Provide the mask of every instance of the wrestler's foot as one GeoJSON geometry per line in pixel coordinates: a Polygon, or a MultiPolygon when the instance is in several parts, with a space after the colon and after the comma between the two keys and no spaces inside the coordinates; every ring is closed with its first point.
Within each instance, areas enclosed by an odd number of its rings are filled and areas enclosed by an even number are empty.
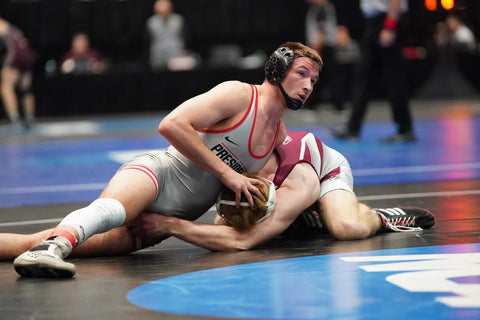
{"type": "Polygon", "coordinates": [[[357,132],[352,131],[347,128],[340,128],[342,129],[332,130],[331,132],[332,136],[338,139],[346,140],[354,142],[358,142],[359,138],[359,133],[357,132]]]}
{"type": "Polygon", "coordinates": [[[387,138],[383,139],[382,142],[383,143],[391,144],[392,143],[399,143],[410,142],[414,142],[416,141],[416,137],[413,131],[408,131],[404,133],[399,133],[387,138]]]}
{"type": "Polygon", "coordinates": [[[67,257],[72,250],[72,245],[68,240],[62,237],[57,237],[53,239],[42,241],[42,244],[30,250],[25,252],[15,259],[13,264],[17,273],[23,277],[58,278],[66,278],[73,277],[76,272],[76,268],[74,264],[66,262],[63,259],[67,257]]]}
{"type": "Polygon", "coordinates": [[[327,229],[324,226],[320,217],[319,213],[320,211],[317,203],[315,203],[303,211],[296,219],[282,234],[283,236],[292,237],[301,237],[325,234],[327,233],[327,229]]]}
{"type": "Polygon", "coordinates": [[[317,203],[314,203],[314,204],[302,212],[300,216],[306,226],[318,231],[324,229],[324,227],[320,217],[319,211],[317,203]]]}
{"type": "Polygon", "coordinates": [[[381,229],[388,231],[402,232],[409,231],[418,231],[433,227],[435,223],[435,219],[432,213],[424,209],[416,207],[394,207],[396,208],[377,209],[373,209],[380,217],[382,221],[381,229]]]}

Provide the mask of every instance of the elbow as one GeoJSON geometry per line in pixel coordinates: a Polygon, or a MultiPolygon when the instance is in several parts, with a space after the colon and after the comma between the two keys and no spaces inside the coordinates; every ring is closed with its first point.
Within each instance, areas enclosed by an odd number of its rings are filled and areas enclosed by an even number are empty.
{"type": "Polygon", "coordinates": [[[159,134],[165,137],[167,137],[168,136],[171,129],[171,120],[167,117],[166,117],[159,123],[158,130],[159,134]]]}
{"type": "Polygon", "coordinates": [[[173,115],[169,114],[160,122],[158,126],[158,130],[159,134],[166,138],[166,139],[170,141],[175,139],[180,134],[191,129],[193,127],[189,123],[185,122],[181,117],[177,115],[173,115]]]}
{"type": "Polygon", "coordinates": [[[218,252],[232,253],[246,250],[248,249],[242,249],[236,246],[222,246],[217,248],[211,249],[211,251],[218,252]]]}
{"type": "Polygon", "coordinates": [[[251,249],[254,245],[250,243],[249,242],[248,240],[244,239],[236,239],[235,241],[227,242],[226,242],[220,247],[218,251],[227,252],[233,252],[246,251],[251,249]]]}
{"type": "Polygon", "coordinates": [[[252,249],[253,247],[254,246],[250,245],[242,243],[243,244],[237,244],[233,249],[233,250],[238,252],[239,251],[246,251],[252,249]]]}
{"type": "Polygon", "coordinates": [[[258,241],[254,240],[254,237],[251,231],[246,231],[244,232],[240,232],[237,237],[233,243],[232,249],[236,251],[246,251],[251,249],[258,244],[258,241]]]}

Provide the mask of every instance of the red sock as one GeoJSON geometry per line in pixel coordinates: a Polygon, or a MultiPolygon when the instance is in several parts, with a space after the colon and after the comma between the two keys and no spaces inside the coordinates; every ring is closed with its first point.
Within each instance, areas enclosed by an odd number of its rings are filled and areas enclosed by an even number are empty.
{"type": "Polygon", "coordinates": [[[385,227],[387,223],[383,215],[378,212],[375,210],[373,210],[378,216],[380,220],[381,223],[381,227],[385,227]]]}
{"type": "Polygon", "coordinates": [[[49,236],[47,239],[52,239],[58,236],[66,238],[72,245],[72,248],[75,248],[77,242],[75,236],[71,232],[64,230],[54,230],[49,236]]]}

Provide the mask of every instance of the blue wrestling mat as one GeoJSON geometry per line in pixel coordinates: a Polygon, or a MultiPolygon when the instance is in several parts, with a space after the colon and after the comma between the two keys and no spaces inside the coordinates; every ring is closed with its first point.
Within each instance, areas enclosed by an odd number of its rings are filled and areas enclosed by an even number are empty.
{"type": "Polygon", "coordinates": [[[460,180],[465,179],[478,179],[480,175],[480,119],[474,118],[454,118],[450,119],[419,120],[415,122],[415,131],[417,135],[418,141],[414,143],[383,144],[378,141],[383,137],[392,135],[396,132],[392,123],[369,123],[363,130],[360,142],[346,142],[333,139],[323,128],[305,128],[319,137],[328,145],[345,155],[353,170],[355,185],[375,185],[460,180]]]}
{"type": "MultiPolygon", "coordinates": [[[[135,154],[147,149],[166,148],[168,142],[156,133],[155,129],[160,119],[132,119],[74,123],[63,125],[66,132],[85,130],[102,133],[122,131],[126,136],[106,138],[86,138],[70,140],[60,139],[51,141],[9,144],[0,144],[0,162],[2,166],[0,173],[0,207],[7,207],[30,205],[90,201],[96,198],[123,161],[135,154]],[[152,135],[134,136],[128,134],[128,129],[134,130],[145,127],[152,128],[152,135]]],[[[351,164],[356,186],[457,180],[462,179],[480,179],[480,119],[454,118],[452,119],[421,120],[415,121],[415,130],[420,140],[415,143],[384,145],[379,142],[380,138],[394,133],[392,123],[371,123],[364,129],[360,143],[345,142],[332,139],[327,130],[321,127],[300,127],[288,129],[311,131],[328,145],[344,154],[351,164]]],[[[38,134],[62,135],[58,125],[53,124],[38,128],[38,134]]]]}
{"type": "Polygon", "coordinates": [[[227,318],[264,319],[306,319],[480,319],[480,244],[451,245],[374,251],[344,254],[315,256],[226,267],[195,272],[157,280],[138,287],[130,291],[127,296],[130,302],[142,308],[165,313],[227,318]]]}

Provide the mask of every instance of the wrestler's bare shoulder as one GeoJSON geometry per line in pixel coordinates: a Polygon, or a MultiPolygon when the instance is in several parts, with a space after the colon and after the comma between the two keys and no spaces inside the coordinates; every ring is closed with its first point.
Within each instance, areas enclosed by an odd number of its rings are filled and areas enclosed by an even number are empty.
{"type": "Polygon", "coordinates": [[[212,87],[212,91],[219,92],[223,92],[228,94],[232,97],[238,97],[242,95],[243,96],[244,95],[250,97],[252,93],[252,88],[250,84],[236,80],[231,80],[220,83],[213,88],[212,87]]]}

